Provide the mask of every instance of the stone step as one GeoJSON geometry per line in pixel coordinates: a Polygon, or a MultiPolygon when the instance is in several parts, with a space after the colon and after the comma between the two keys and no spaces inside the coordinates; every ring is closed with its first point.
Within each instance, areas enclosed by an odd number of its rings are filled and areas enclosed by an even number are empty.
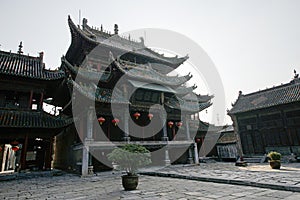
{"type": "Polygon", "coordinates": [[[253,157],[245,157],[243,158],[245,162],[250,163],[261,163],[265,161],[265,156],[257,156],[253,157]]]}

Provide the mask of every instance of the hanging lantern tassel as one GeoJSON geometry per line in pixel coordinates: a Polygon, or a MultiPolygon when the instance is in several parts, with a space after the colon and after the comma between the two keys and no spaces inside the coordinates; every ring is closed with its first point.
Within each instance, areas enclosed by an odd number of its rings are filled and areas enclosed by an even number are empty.
{"type": "Polygon", "coordinates": [[[169,121],[168,124],[171,129],[174,123],[171,121],[169,121]]]}
{"type": "Polygon", "coordinates": [[[149,120],[152,120],[153,116],[153,114],[149,113],[148,116],[149,120]]]}
{"type": "Polygon", "coordinates": [[[134,113],[133,115],[137,120],[139,118],[141,114],[138,112],[134,113]]]}
{"type": "Polygon", "coordinates": [[[181,121],[176,123],[177,127],[181,127],[183,124],[181,121]]]}
{"type": "Polygon", "coordinates": [[[115,126],[119,123],[119,119],[116,118],[112,120],[112,122],[115,126]]]}
{"type": "Polygon", "coordinates": [[[97,119],[99,120],[98,121],[100,124],[101,125],[105,122],[105,118],[101,117],[97,119]]]}

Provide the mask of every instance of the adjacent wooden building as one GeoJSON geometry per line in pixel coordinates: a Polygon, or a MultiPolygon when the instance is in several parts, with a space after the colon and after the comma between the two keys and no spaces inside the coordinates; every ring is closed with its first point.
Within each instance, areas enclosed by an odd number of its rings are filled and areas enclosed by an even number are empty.
{"type": "Polygon", "coordinates": [[[61,70],[52,71],[46,70],[43,61],[43,52],[38,57],[34,57],[27,55],[23,55],[22,48],[22,42],[20,44],[18,53],[0,51],[0,165],[0,171],[27,169],[50,169],[51,165],[53,150],[53,144],[54,136],[56,135],[72,123],[72,119],[64,116],[57,116],[48,113],[43,110],[43,105],[46,100],[55,98],[56,92],[65,76],[65,73],[61,70]]]}
{"type": "Polygon", "coordinates": [[[233,104],[233,108],[228,113],[231,117],[233,121],[235,130],[240,148],[240,154],[242,153],[247,156],[258,155],[262,155],[272,150],[278,151],[283,154],[292,154],[300,155],[300,80],[295,73],[295,77],[288,83],[268,89],[263,90],[245,95],[240,92],[237,101],[233,104]]]}

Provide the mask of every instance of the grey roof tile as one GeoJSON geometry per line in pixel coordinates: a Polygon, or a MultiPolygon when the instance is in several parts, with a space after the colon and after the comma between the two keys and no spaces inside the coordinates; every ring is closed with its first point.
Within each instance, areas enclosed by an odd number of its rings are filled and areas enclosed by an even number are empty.
{"type": "Polygon", "coordinates": [[[266,108],[278,105],[291,103],[300,101],[300,79],[296,78],[289,83],[268,89],[252,93],[246,95],[240,94],[237,100],[233,105],[233,108],[227,113],[232,114],[250,111],[260,109],[266,108]]]}
{"type": "Polygon", "coordinates": [[[40,58],[38,57],[27,56],[25,55],[8,52],[2,51],[0,51],[0,74],[7,75],[11,75],[15,76],[31,78],[35,79],[50,80],[60,79],[64,77],[65,75],[63,71],[61,70],[51,71],[53,70],[46,70],[44,67],[44,63],[42,63],[40,58]]]}

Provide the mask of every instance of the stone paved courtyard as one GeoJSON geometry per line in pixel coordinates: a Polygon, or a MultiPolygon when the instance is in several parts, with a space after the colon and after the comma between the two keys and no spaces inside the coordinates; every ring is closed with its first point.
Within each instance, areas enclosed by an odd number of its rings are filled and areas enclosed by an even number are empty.
{"type": "MultiPolygon", "coordinates": [[[[222,199],[289,199],[293,200],[300,199],[300,192],[277,190],[266,188],[217,183],[173,178],[141,175],[138,189],[134,191],[124,191],[121,184],[121,173],[117,172],[103,172],[91,177],[82,178],[77,175],[69,174],[64,174],[60,176],[44,177],[25,178],[14,180],[4,181],[0,181],[0,199],[150,199],[148,200],[157,199],[222,199]]],[[[198,166],[188,165],[190,166],[173,166],[159,170],[162,172],[168,171],[174,173],[187,173],[197,175],[194,173],[209,173],[211,175],[218,176],[224,174],[229,178],[234,178],[236,172],[247,174],[250,172],[256,174],[255,179],[261,176],[266,178],[269,172],[269,178],[283,176],[290,177],[290,173],[294,173],[294,177],[290,181],[300,178],[298,171],[288,171],[294,169],[299,169],[294,165],[285,166],[288,170],[284,170],[272,172],[264,165],[253,165],[243,169],[235,167],[234,165],[228,163],[219,165],[216,163],[209,163],[198,166]],[[272,175],[277,172],[277,176],[272,175]],[[231,172],[232,177],[228,176],[231,172]]],[[[153,167],[152,171],[156,171],[153,167]]]]}
{"type": "Polygon", "coordinates": [[[147,176],[140,176],[140,183],[137,190],[133,191],[123,191],[120,180],[120,174],[112,174],[107,172],[96,176],[85,178],[80,178],[79,176],[67,174],[62,176],[45,177],[17,180],[13,180],[5,182],[1,182],[0,193],[0,199],[147,199],[151,200],[156,199],[238,199],[280,199],[284,198],[291,199],[300,199],[300,193],[298,193],[287,191],[281,191],[243,186],[238,186],[227,184],[210,183],[197,181],[178,179],[147,176]]]}

